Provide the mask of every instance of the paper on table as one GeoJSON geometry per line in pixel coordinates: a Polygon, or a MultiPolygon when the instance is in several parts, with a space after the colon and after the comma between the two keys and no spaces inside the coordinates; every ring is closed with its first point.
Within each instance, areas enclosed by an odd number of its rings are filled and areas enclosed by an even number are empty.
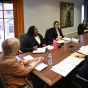
{"type": "Polygon", "coordinates": [[[88,46],[83,46],[79,49],[81,50],[85,50],[84,51],[88,52],[88,46]]]}
{"type": "MultiPolygon", "coordinates": [[[[36,70],[40,71],[47,67],[49,65],[47,65],[42,62],[43,63],[38,64],[35,68],[36,70]]],[[[30,55],[29,55],[22,57],[26,60],[32,59],[34,58],[30,55]]],[[[31,62],[30,61],[29,65],[32,65],[37,62],[35,61],[31,62]]]]}
{"type": "Polygon", "coordinates": [[[45,47],[49,50],[52,50],[53,48],[53,46],[49,45],[48,45],[45,47]]]}
{"type": "Polygon", "coordinates": [[[50,69],[53,71],[65,77],[67,74],[67,72],[66,72],[61,69],[55,68],[54,66],[50,69]]]}
{"type": "Polygon", "coordinates": [[[77,52],[87,55],[88,55],[88,52],[87,52],[83,50],[78,50],[77,52]]]}
{"type": "MultiPolygon", "coordinates": [[[[48,65],[43,63],[43,62],[39,64],[34,68],[39,71],[40,71],[47,67],[48,65]]],[[[32,65],[37,62],[31,62],[30,65],[32,65]]]]}
{"type": "Polygon", "coordinates": [[[37,48],[37,50],[35,50],[31,53],[45,53],[46,49],[46,47],[41,47],[43,48],[37,48]]]}
{"type": "Polygon", "coordinates": [[[18,60],[22,60],[17,56],[14,57],[18,60]]]}
{"type": "Polygon", "coordinates": [[[56,72],[57,73],[58,73],[63,76],[64,76],[64,77],[72,71],[76,66],[67,62],[63,61],[65,62],[61,62],[53,67],[51,70],[56,72]]]}
{"type": "Polygon", "coordinates": [[[30,55],[29,55],[22,57],[26,60],[29,60],[34,58],[30,55]]]}
{"type": "Polygon", "coordinates": [[[77,42],[79,42],[79,39],[77,38],[72,38],[72,41],[77,42]]]}
{"type": "Polygon", "coordinates": [[[82,60],[83,62],[83,60],[72,56],[68,56],[67,58],[62,61],[51,68],[51,70],[62,75],[63,76],[65,76],[71,72],[82,60]]]}
{"type": "Polygon", "coordinates": [[[57,40],[59,41],[55,41],[58,43],[64,43],[64,40],[57,40]]]}
{"type": "Polygon", "coordinates": [[[63,60],[74,65],[78,65],[79,63],[83,61],[83,59],[78,58],[70,56],[65,59],[63,60]]]}

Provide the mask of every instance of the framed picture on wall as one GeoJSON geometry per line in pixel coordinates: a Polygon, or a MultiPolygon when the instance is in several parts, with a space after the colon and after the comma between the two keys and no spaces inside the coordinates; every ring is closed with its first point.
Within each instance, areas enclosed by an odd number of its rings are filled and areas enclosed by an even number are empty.
{"type": "Polygon", "coordinates": [[[61,28],[72,27],[74,24],[74,3],[62,2],[60,2],[60,22],[61,28]]]}

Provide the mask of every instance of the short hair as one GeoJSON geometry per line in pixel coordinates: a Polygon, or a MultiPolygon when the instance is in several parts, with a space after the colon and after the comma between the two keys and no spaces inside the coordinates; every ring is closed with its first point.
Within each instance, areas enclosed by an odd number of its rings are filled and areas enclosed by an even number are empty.
{"type": "Polygon", "coordinates": [[[33,36],[34,34],[34,32],[35,28],[34,30],[35,26],[31,26],[28,28],[27,35],[29,35],[33,36]]]}
{"type": "Polygon", "coordinates": [[[16,38],[11,38],[4,40],[2,43],[2,49],[5,54],[9,54],[12,53],[13,50],[20,45],[20,43],[18,39],[16,38]]]}

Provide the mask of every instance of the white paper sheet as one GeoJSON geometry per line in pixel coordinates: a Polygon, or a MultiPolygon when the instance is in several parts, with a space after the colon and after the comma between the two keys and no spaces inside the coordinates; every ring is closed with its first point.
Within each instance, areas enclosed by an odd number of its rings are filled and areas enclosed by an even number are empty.
{"type": "Polygon", "coordinates": [[[88,52],[87,52],[83,50],[78,50],[77,52],[81,53],[85,55],[88,55],[88,52]]]}
{"type": "Polygon", "coordinates": [[[83,59],[78,58],[71,56],[69,56],[65,59],[63,60],[74,65],[78,65],[79,63],[83,61],[83,59]]]}
{"type": "Polygon", "coordinates": [[[45,53],[46,49],[46,47],[41,47],[43,48],[37,48],[37,50],[35,50],[31,53],[45,53]]]}
{"type": "Polygon", "coordinates": [[[88,46],[83,46],[79,49],[82,50],[88,53],[88,46]]]}
{"type": "Polygon", "coordinates": [[[45,47],[49,50],[52,50],[53,48],[53,46],[49,45],[48,45],[45,47]]]}
{"type": "MultiPolygon", "coordinates": [[[[40,71],[47,67],[48,65],[43,63],[43,62],[39,64],[34,68],[39,71],[40,71]]],[[[32,65],[37,62],[32,62],[28,65],[32,65]]]]}
{"type": "MultiPolygon", "coordinates": [[[[43,63],[38,64],[35,68],[36,70],[40,71],[47,67],[49,65],[47,65],[42,62],[43,63]]],[[[29,60],[34,58],[30,55],[29,55],[22,57],[26,60],[29,60]]],[[[32,65],[37,62],[35,60],[34,62],[30,62],[29,65],[32,65]]]]}
{"type": "Polygon", "coordinates": [[[83,62],[83,59],[76,58],[71,56],[68,56],[67,58],[62,61],[51,68],[51,70],[65,77],[66,76],[78,65],[82,60],[83,62]]]}
{"type": "Polygon", "coordinates": [[[22,57],[26,60],[29,60],[34,58],[30,55],[29,55],[22,57]]]}

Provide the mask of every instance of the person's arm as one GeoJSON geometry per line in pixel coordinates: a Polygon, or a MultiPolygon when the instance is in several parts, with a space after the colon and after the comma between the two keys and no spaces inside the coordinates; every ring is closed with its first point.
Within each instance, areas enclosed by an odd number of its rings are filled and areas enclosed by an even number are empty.
{"type": "Polygon", "coordinates": [[[79,24],[78,27],[78,35],[80,35],[84,33],[83,24],[79,24]]]}
{"type": "Polygon", "coordinates": [[[33,58],[28,60],[27,58],[27,60],[23,59],[21,61],[24,65],[34,61],[36,61],[41,57],[36,57],[38,58],[33,58]]]}
{"type": "Polygon", "coordinates": [[[62,36],[62,39],[64,37],[61,29],[59,29],[60,36],[62,36]]]}
{"type": "Polygon", "coordinates": [[[76,53],[75,56],[79,58],[85,58],[85,55],[84,54],[76,53]]]}
{"type": "Polygon", "coordinates": [[[55,33],[55,29],[53,28],[52,27],[50,32],[49,39],[49,40],[52,44],[53,42],[54,38],[56,40],[57,37],[55,33]]]}
{"type": "Polygon", "coordinates": [[[36,61],[37,62],[32,65],[27,67],[26,67],[22,64],[24,63],[22,63],[15,61],[9,64],[7,67],[11,69],[8,69],[8,72],[10,72],[10,75],[17,76],[27,76],[38,64],[42,62],[44,58],[42,57],[38,57],[40,58],[36,61]]]}
{"type": "Polygon", "coordinates": [[[29,38],[25,37],[22,41],[21,44],[21,48],[20,49],[23,53],[26,52],[32,52],[33,51],[33,47],[30,45],[30,41],[29,38]]]}

